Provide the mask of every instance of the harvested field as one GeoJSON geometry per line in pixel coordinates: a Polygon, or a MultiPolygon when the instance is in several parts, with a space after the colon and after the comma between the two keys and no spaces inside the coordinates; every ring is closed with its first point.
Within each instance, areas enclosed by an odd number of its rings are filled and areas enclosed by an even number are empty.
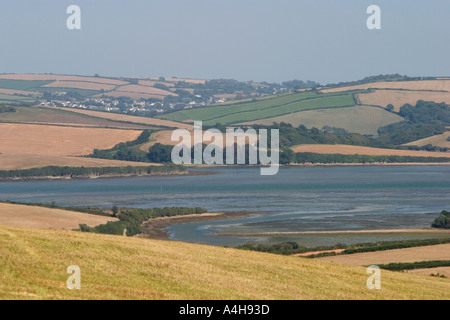
{"type": "Polygon", "coordinates": [[[405,144],[407,145],[424,146],[430,144],[435,145],[433,146],[445,147],[450,148],[450,142],[448,139],[450,136],[450,132],[446,132],[440,135],[437,135],[423,139],[405,144]]]}
{"type": "Polygon", "coordinates": [[[437,245],[400,249],[373,252],[359,253],[318,258],[317,259],[319,260],[332,262],[342,264],[357,265],[386,264],[390,263],[413,262],[423,261],[444,260],[450,260],[450,244],[441,244],[437,245]]]}
{"type": "Polygon", "coordinates": [[[44,86],[45,87],[66,88],[72,88],[88,90],[93,90],[98,91],[103,90],[108,91],[112,90],[118,86],[111,84],[106,84],[90,82],[82,81],[56,81],[51,83],[44,86]]]}
{"type": "Polygon", "coordinates": [[[339,128],[346,128],[347,131],[356,133],[373,135],[376,136],[378,128],[403,120],[403,118],[380,108],[367,106],[355,106],[353,107],[313,110],[304,111],[276,117],[243,123],[244,124],[256,124],[271,125],[275,122],[280,123],[282,122],[289,123],[296,127],[302,124],[310,129],[313,127],[320,128],[327,126],[339,128]]]}
{"type": "Polygon", "coordinates": [[[408,273],[418,274],[425,275],[437,275],[437,274],[445,276],[448,278],[450,278],[450,267],[438,267],[436,268],[427,268],[423,269],[407,270],[408,273]]]}
{"type": "Polygon", "coordinates": [[[348,86],[329,89],[320,90],[324,93],[330,93],[346,91],[353,90],[365,90],[370,88],[379,89],[404,89],[411,90],[446,91],[450,91],[450,78],[445,80],[433,80],[411,81],[404,81],[382,82],[377,82],[371,83],[352,86],[348,86]]]}
{"type": "Polygon", "coordinates": [[[0,152],[3,154],[20,154],[37,155],[68,156],[87,155],[93,152],[94,149],[109,149],[121,142],[131,141],[136,139],[143,132],[139,130],[105,129],[101,128],[83,128],[43,125],[21,124],[0,123],[0,131],[2,139],[0,141],[0,152]]]}
{"type": "Polygon", "coordinates": [[[17,170],[51,166],[58,166],[63,167],[67,166],[72,167],[114,167],[137,166],[161,166],[161,164],[134,162],[114,160],[101,159],[80,157],[66,156],[38,155],[22,154],[0,154],[0,170],[17,170]]]}
{"type": "Polygon", "coordinates": [[[124,85],[129,83],[121,80],[105,78],[97,77],[79,76],[57,75],[33,74],[0,74],[0,79],[19,80],[25,80],[29,81],[42,80],[48,81],[52,80],[57,81],[78,81],[100,83],[104,84],[119,85],[124,85]]]}
{"type": "Polygon", "coordinates": [[[441,92],[419,91],[391,90],[377,90],[373,92],[369,93],[356,94],[361,104],[368,105],[374,105],[379,106],[385,108],[388,104],[392,104],[394,107],[394,111],[398,112],[400,109],[400,107],[407,103],[413,105],[415,105],[418,100],[433,101],[438,103],[443,102],[450,104],[450,92],[441,92]]]}
{"type": "Polygon", "coordinates": [[[295,146],[291,148],[294,152],[310,153],[329,154],[361,155],[384,156],[399,156],[422,157],[443,157],[450,158],[450,152],[431,152],[423,151],[401,150],[391,149],[375,148],[358,146],[344,145],[319,145],[313,144],[311,145],[303,145],[295,146]]]}
{"type": "Polygon", "coordinates": [[[154,118],[134,116],[114,113],[106,112],[94,111],[81,109],[67,108],[57,108],[63,110],[69,110],[78,113],[95,117],[118,121],[130,122],[140,124],[144,124],[156,126],[160,126],[174,128],[181,128],[190,129],[194,126],[187,124],[173,121],[154,118]]]}
{"type": "Polygon", "coordinates": [[[23,205],[4,203],[0,203],[0,225],[6,225],[46,229],[74,229],[79,228],[79,224],[86,224],[92,227],[96,226],[100,224],[104,224],[108,221],[117,221],[118,219],[110,217],[96,215],[59,209],[48,208],[44,207],[23,205]]]}
{"type": "Polygon", "coordinates": [[[299,258],[187,243],[85,233],[63,230],[47,230],[8,226],[0,226],[0,252],[3,259],[11,263],[3,264],[0,276],[0,299],[79,299],[95,300],[110,299],[160,299],[203,300],[207,299],[230,300],[255,300],[360,299],[450,299],[448,280],[406,273],[384,271],[382,277],[383,285],[382,290],[368,290],[366,285],[368,276],[364,267],[341,265],[310,259],[299,258]],[[82,290],[67,290],[66,284],[67,278],[66,267],[75,263],[81,268],[82,290]]]}

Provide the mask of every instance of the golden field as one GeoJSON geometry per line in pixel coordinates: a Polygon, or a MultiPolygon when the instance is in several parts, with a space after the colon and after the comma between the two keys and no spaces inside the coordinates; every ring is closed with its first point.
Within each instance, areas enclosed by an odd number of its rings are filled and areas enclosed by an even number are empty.
{"type": "Polygon", "coordinates": [[[418,100],[441,102],[446,102],[444,103],[450,104],[450,92],[442,92],[420,91],[391,90],[375,90],[374,92],[357,94],[360,103],[364,105],[372,105],[379,106],[385,108],[388,104],[392,104],[394,107],[394,111],[398,112],[403,105],[409,103],[407,104],[415,105],[418,100]]]}
{"type": "Polygon", "coordinates": [[[53,166],[66,167],[64,166],[73,167],[115,167],[138,166],[146,167],[149,166],[161,166],[161,164],[136,162],[104,159],[82,157],[66,156],[38,155],[22,154],[0,154],[0,170],[12,170],[27,169],[39,167],[53,166]]]}
{"type": "Polygon", "coordinates": [[[325,145],[311,144],[309,145],[299,145],[290,148],[295,152],[308,153],[331,154],[357,155],[385,156],[400,156],[423,157],[443,157],[450,158],[450,152],[437,152],[419,151],[405,150],[389,149],[366,147],[361,146],[345,145],[325,145]]]}
{"type": "Polygon", "coordinates": [[[397,249],[382,251],[358,253],[318,258],[318,260],[326,261],[343,264],[358,265],[362,266],[364,265],[409,262],[442,260],[450,260],[450,244],[440,244],[438,245],[397,249]]]}
{"type": "Polygon", "coordinates": [[[450,148],[450,141],[448,140],[450,136],[450,131],[449,131],[442,134],[426,138],[405,144],[405,145],[409,145],[424,146],[430,144],[435,145],[433,146],[445,147],[450,148]]]}
{"type": "Polygon", "coordinates": [[[342,265],[315,260],[170,241],[163,241],[83,233],[72,231],[33,229],[22,227],[0,226],[0,298],[5,299],[233,299],[450,299],[450,280],[414,274],[382,271],[382,290],[369,290],[366,285],[368,277],[365,267],[342,265]],[[81,272],[81,290],[68,290],[65,283],[70,275],[65,272],[70,265],[79,265],[81,272]]]}
{"type": "Polygon", "coordinates": [[[96,149],[110,149],[119,143],[134,140],[141,134],[142,130],[108,129],[103,128],[77,127],[54,125],[20,124],[16,123],[0,123],[0,163],[0,170],[28,169],[30,168],[50,166],[91,167],[143,166],[156,165],[150,163],[146,163],[89,158],[80,156],[91,154],[96,149]]]}
{"type": "Polygon", "coordinates": [[[0,225],[18,226],[47,229],[78,229],[80,224],[86,224],[89,226],[94,227],[100,224],[104,224],[108,221],[115,221],[119,219],[109,217],[84,213],[52,208],[4,203],[0,203],[0,225]]]}
{"type": "Polygon", "coordinates": [[[24,124],[0,123],[0,130],[2,139],[0,141],[0,152],[7,155],[12,154],[46,155],[57,156],[74,156],[87,155],[93,152],[94,149],[109,149],[121,142],[134,140],[143,132],[139,130],[105,129],[101,128],[84,128],[59,126],[24,124]]]}
{"type": "Polygon", "coordinates": [[[346,91],[351,90],[364,90],[372,88],[373,89],[402,89],[418,91],[422,90],[427,91],[450,91],[450,79],[443,79],[439,80],[433,80],[411,81],[392,81],[376,82],[358,85],[350,86],[346,86],[328,89],[322,89],[321,91],[324,93],[330,93],[346,91]]]}

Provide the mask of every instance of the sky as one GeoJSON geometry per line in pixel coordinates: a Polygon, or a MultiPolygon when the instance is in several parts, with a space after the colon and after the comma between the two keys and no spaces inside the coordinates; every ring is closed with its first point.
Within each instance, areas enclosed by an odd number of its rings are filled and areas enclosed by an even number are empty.
{"type": "Polygon", "coordinates": [[[0,0],[0,73],[41,73],[95,75],[118,77],[168,77],[212,79],[236,79],[242,81],[254,81],[281,82],[294,79],[316,81],[322,84],[356,80],[373,75],[397,73],[412,76],[450,76],[450,18],[450,1],[444,0],[425,1],[421,0],[159,0],[0,0]],[[366,12],[369,5],[378,5],[381,10],[381,30],[369,30],[365,24],[370,15],[366,12]],[[66,11],[71,4],[81,8],[81,30],[69,30],[65,23],[70,16],[66,11]]]}

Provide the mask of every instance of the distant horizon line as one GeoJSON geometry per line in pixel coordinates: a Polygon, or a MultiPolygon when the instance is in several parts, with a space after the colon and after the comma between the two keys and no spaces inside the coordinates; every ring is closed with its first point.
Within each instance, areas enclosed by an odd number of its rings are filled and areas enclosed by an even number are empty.
{"type": "Polygon", "coordinates": [[[35,73],[32,72],[26,73],[2,72],[0,75],[44,75],[67,76],[74,76],[95,78],[116,79],[149,79],[153,80],[162,78],[166,79],[193,80],[202,80],[206,81],[217,80],[234,80],[239,82],[254,83],[283,84],[283,82],[296,81],[301,81],[305,82],[309,81],[317,83],[322,86],[336,85],[340,83],[348,83],[360,81],[367,78],[372,77],[380,76],[397,75],[397,74],[403,77],[413,78],[436,79],[449,79],[450,81],[450,76],[415,76],[403,75],[396,73],[392,73],[373,75],[366,76],[360,79],[354,80],[336,82],[332,82],[325,84],[323,84],[317,81],[309,79],[299,79],[297,78],[293,79],[285,80],[281,82],[270,82],[266,80],[261,81],[245,80],[238,80],[234,78],[196,78],[177,76],[109,76],[104,76],[96,73],[92,75],[81,74],[61,73],[54,73],[50,72],[42,73],[41,72],[35,73]]]}

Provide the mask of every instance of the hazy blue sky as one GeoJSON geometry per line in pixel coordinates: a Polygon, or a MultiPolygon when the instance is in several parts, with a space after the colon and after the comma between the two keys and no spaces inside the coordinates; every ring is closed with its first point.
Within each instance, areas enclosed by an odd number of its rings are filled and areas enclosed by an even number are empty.
{"type": "Polygon", "coordinates": [[[0,0],[0,73],[46,73],[118,76],[154,76],[202,78],[231,78],[242,80],[277,82],[293,79],[314,80],[323,84],[342,81],[355,80],[371,75],[397,73],[415,76],[450,76],[450,0],[421,1],[409,0],[199,0],[0,0]],[[69,31],[66,26],[66,9],[71,3],[81,7],[81,30],[69,31]],[[367,7],[373,3],[381,7],[382,30],[367,30],[367,7]]]}

